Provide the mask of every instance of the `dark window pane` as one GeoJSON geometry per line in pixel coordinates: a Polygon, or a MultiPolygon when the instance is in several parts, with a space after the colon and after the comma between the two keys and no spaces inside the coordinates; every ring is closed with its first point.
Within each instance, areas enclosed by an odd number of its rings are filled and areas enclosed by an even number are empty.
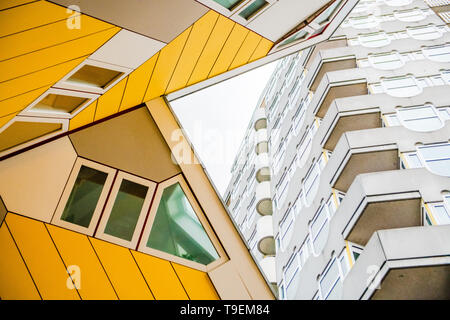
{"type": "Polygon", "coordinates": [[[104,233],[129,241],[131,241],[147,193],[148,187],[123,179],[119,191],[116,198],[109,218],[104,233]]]}
{"type": "Polygon", "coordinates": [[[218,3],[224,7],[230,10],[233,8],[243,0],[213,0],[218,3]]]}
{"type": "Polygon", "coordinates": [[[264,0],[256,0],[249,5],[243,10],[239,13],[239,16],[243,17],[244,19],[248,19],[252,16],[258,11],[268,4],[268,2],[264,0]]]}
{"type": "Polygon", "coordinates": [[[160,201],[147,244],[147,246],[170,254],[206,265],[217,259],[218,255],[208,236],[195,213],[180,185],[177,183],[164,190],[160,201]]]}
{"type": "Polygon", "coordinates": [[[62,215],[61,219],[65,221],[79,225],[84,227],[88,227],[92,218],[94,212],[105,182],[107,178],[107,173],[96,170],[82,165],[62,215]]]}

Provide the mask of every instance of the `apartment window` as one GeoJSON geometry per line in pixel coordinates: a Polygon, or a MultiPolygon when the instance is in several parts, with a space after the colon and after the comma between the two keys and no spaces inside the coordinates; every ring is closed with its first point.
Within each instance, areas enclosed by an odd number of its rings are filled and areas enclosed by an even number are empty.
{"type": "Polygon", "coordinates": [[[422,51],[425,56],[426,57],[431,60],[439,62],[450,62],[450,44],[446,44],[442,45],[422,48],[422,51]]]}
{"type": "Polygon", "coordinates": [[[298,159],[298,166],[301,167],[305,164],[307,160],[312,147],[312,140],[313,136],[311,128],[305,132],[305,134],[298,147],[297,153],[298,159]]]}
{"type": "Polygon", "coordinates": [[[401,156],[401,164],[400,162],[401,169],[419,168],[423,167],[423,166],[416,152],[410,152],[406,153],[402,153],[401,156]]]}
{"type": "Polygon", "coordinates": [[[292,43],[297,41],[300,40],[306,39],[306,38],[309,34],[306,30],[302,29],[296,32],[281,43],[280,46],[285,46],[292,43]]]}
{"type": "MultiPolygon", "coordinates": [[[[450,211],[447,204],[445,202],[440,202],[423,204],[422,210],[423,214],[424,225],[443,225],[450,224],[450,211]]],[[[444,199],[445,201],[445,196],[444,199]]]]}
{"type": "Polygon", "coordinates": [[[338,261],[335,256],[328,265],[322,274],[319,279],[319,293],[322,300],[328,300],[339,299],[341,293],[342,287],[341,272],[338,261]]]}
{"type": "Polygon", "coordinates": [[[313,22],[318,24],[320,26],[330,21],[333,15],[337,10],[338,7],[342,1],[343,0],[335,0],[332,4],[319,15],[313,22]]]}
{"type": "Polygon", "coordinates": [[[269,4],[267,1],[263,0],[256,0],[251,3],[251,4],[247,6],[240,12],[239,11],[239,16],[247,20],[249,19],[269,4]]]}
{"type": "Polygon", "coordinates": [[[415,39],[420,40],[432,40],[440,38],[443,34],[442,31],[435,26],[433,25],[429,25],[427,26],[411,27],[407,27],[406,31],[409,36],[415,39]]]}
{"type": "Polygon", "coordinates": [[[212,0],[215,2],[219,4],[229,10],[231,10],[236,7],[239,3],[243,1],[244,0],[212,0]]]}
{"type": "Polygon", "coordinates": [[[411,97],[419,94],[422,92],[422,88],[413,76],[403,76],[405,77],[390,78],[381,80],[381,85],[386,93],[394,97],[411,97]]]}
{"type": "Polygon", "coordinates": [[[444,123],[441,119],[439,113],[435,107],[431,105],[424,105],[426,106],[403,108],[396,108],[398,118],[401,124],[407,128],[414,131],[424,132],[437,130],[443,127],[444,123]]]}
{"type": "Polygon", "coordinates": [[[371,48],[374,47],[380,47],[385,46],[390,44],[391,40],[388,36],[384,31],[379,32],[367,34],[359,35],[358,37],[359,43],[363,46],[371,48]]]}
{"type": "Polygon", "coordinates": [[[285,300],[286,298],[285,294],[284,285],[283,283],[282,283],[278,285],[279,299],[280,300],[285,300]]]}
{"type": "Polygon", "coordinates": [[[119,172],[113,186],[96,234],[96,237],[131,248],[136,248],[137,244],[150,204],[156,185],[155,183],[123,172],[119,172]]]}
{"type": "Polygon", "coordinates": [[[325,246],[328,238],[329,227],[328,223],[329,219],[326,207],[325,205],[322,205],[314,217],[310,225],[310,230],[311,240],[315,255],[318,256],[325,246]]]}
{"type": "Polygon", "coordinates": [[[303,182],[303,187],[305,198],[305,203],[308,207],[309,206],[311,205],[318,190],[319,184],[320,168],[318,162],[315,162],[310,168],[303,182]]]}
{"type": "Polygon", "coordinates": [[[287,171],[285,171],[276,187],[276,196],[277,208],[279,209],[282,207],[287,196],[289,183],[289,177],[287,173],[287,171]]]}
{"type": "Polygon", "coordinates": [[[181,176],[178,176],[159,184],[155,196],[155,202],[159,204],[151,208],[149,217],[143,232],[141,243],[139,247],[140,251],[173,261],[178,262],[184,262],[189,261],[188,265],[199,267],[209,265],[220,258],[218,251],[215,249],[220,247],[219,244],[201,211],[200,207],[181,176]]]}
{"type": "Polygon", "coordinates": [[[277,174],[281,168],[283,163],[284,158],[286,151],[286,147],[283,139],[278,148],[274,156],[274,173],[277,174]]]}
{"type": "Polygon", "coordinates": [[[42,95],[26,108],[22,113],[23,115],[47,117],[66,118],[71,118],[87,106],[96,99],[97,99],[99,95],[82,92],[52,88],[51,88],[42,95]]]}
{"type": "Polygon", "coordinates": [[[353,17],[349,18],[348,22],[353,28],[358,29],[372,28],[377,26],[379,23],[375,17],[374,15],[366,15],[368,16],[353,17]]]}
{"type": "Polygon", "coordinates": [[[280,237],[283,247],[287,247],[291,239],[294,230],[293,230],[295,218],[294,217],[294,213],[292,207],[291,207],[287,209],[286,213],[282,219],[280,223],[280,237]]]}
{"type": "Polygon", "coordinates": [[[394,16],[397,20],[407,22],[413,22],[420,21],[426,18],[426,13],[419,8],[415,8],[413,9],[397,11],[394,11],[394,16]]]}
{"type": "Polygon", "coordinates": [[[294,203],[293,208],[295,214],[297,217],[300,213],[303,206],[303,190],[301,190],[297,196],[294,203]]]}
{"type": "Polygon", "coordinates": [[[384,70],[391,70],[399,68],[403,66],[404,66],[405,62],[403,60],[401,55],[397,52],[393,52],[391,53],[373,54],[369,54],[368,56],[368,60],[371,66],[377,69],[384,70]]]}
{"type": "Polygon", "coordinates": [[[286,294],[287,298],[291,298],[295,297],[295,295],[298,285],[298,275],[300,268],[299,258],[297,252],[293,253],[295,254],[292,254],[287,263],[287,264],[284,269],[283,276],[283,280],[286,286],[286,294]]]}
{"type": "Polygon", "coordinates": [[[421,161],[425,166],[428,170],[438,175],[450,177],[450,143],[446,143],[442,144],[417,146],[417,152],[419,157],[421,161]]]}
{"type": "Polygon", "coordinates": [[[293,125],[295,134],[297,135],[299,134],[305,119],[305,115],[307,107],[306,104],[305,100],[302,99],[297,109],[293,118],[293,125]]]}
{"type": "Polygon", "coordinates": [[[75,164],[74,168],[65,188],[59,204],[52,222],[57,225],[83,233],[87,234],[92,236],[97,225],[102,210],[106,201],[107,196],[112,184],[116,170],[84,159],[78,158],[75,164]]]}

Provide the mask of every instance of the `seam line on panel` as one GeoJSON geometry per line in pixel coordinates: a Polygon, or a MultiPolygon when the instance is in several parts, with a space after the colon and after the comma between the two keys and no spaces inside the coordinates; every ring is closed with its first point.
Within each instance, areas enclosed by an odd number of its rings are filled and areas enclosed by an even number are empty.
{"type": "Polygon", "coordinates": [[[17,5],[3,9],[0,10],[0,12],[5,11],[16,8],[22,6],[28,5],[32,3],[40,1],[41,0],[36,0],[32,1],[25,3],[17,5]]]}
{"type": "Polygon", "coordinates": [[[224,48],[228,41],[231,35],[237,24],[238,23],[234,23],[233,26],[230,31],[221,48],[218,55],[217,56],[211,68],[208,73],[207,78],[207,79],[210,78],[211,73],[218,60],[222,53],[224,48]]]}
{"type": "Polygon", "coordinates": [[[229,71],[231,66],[234,62],[242,47],[246,41],[250,33],[250,31],[249,29],[244,39],[237,50],[235,55],[230,63],[227,68],[226,71],[229,71]]]}
{"type": "Polygon", "coordinates": [[[158,51],[155,63],[151,72],[150,78],[149,78],[146,89],[142,98],[141,103],[143,103],[149,89],[150,85],[150,83],[154,74],[154,72],[157,66],[158,61],[159,61],[160,54],[162,49],[159,51],[158,51]]]}
{"type": "Polygon", "coordinates": [[[189,300],[192,300],[189,295],[185,287],[184,286],[184,285],[176,271],[171,261],[169,261],[170,264],[178,280],[186,294],[189,300]]]}
{"type": "Polygon", "coordinates": [[[149,284],[146,279],[140,267],[135,258],[130,249],[128,249],[128,250],[134,261],[141,275],[149,290],[154,299],[156,300],[156,298],[151,289],[149,284]]]}

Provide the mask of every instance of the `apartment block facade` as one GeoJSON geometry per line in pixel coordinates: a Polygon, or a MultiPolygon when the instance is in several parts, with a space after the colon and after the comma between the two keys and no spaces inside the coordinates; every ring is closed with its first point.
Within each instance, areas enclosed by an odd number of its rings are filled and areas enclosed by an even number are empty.
{"type": "Polygon", "coordinates": [[[226,194],[226,201],[233,219],[253,256],[271,284],[278,287],[278,299],[450,299],[450,154],[450,43],[449,24],[450,0],[361,0],[328,41],[285,58],[279,62],[260,99],[232,169],[232,179],[226,194]]]}

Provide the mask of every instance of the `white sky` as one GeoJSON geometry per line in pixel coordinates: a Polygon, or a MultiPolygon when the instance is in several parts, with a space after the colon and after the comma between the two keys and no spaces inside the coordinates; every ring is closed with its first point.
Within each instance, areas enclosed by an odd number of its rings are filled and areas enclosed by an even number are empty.
{"type": "Polygon", "coordinates": [[[171,102],[172,107],[201,161],[204,165],[219,193],[223,196],[231,178],[230,170],[235,157],[246,131],[259,98],[271,75],[277,63],[276,61],[238,76],[171,102]]]}

